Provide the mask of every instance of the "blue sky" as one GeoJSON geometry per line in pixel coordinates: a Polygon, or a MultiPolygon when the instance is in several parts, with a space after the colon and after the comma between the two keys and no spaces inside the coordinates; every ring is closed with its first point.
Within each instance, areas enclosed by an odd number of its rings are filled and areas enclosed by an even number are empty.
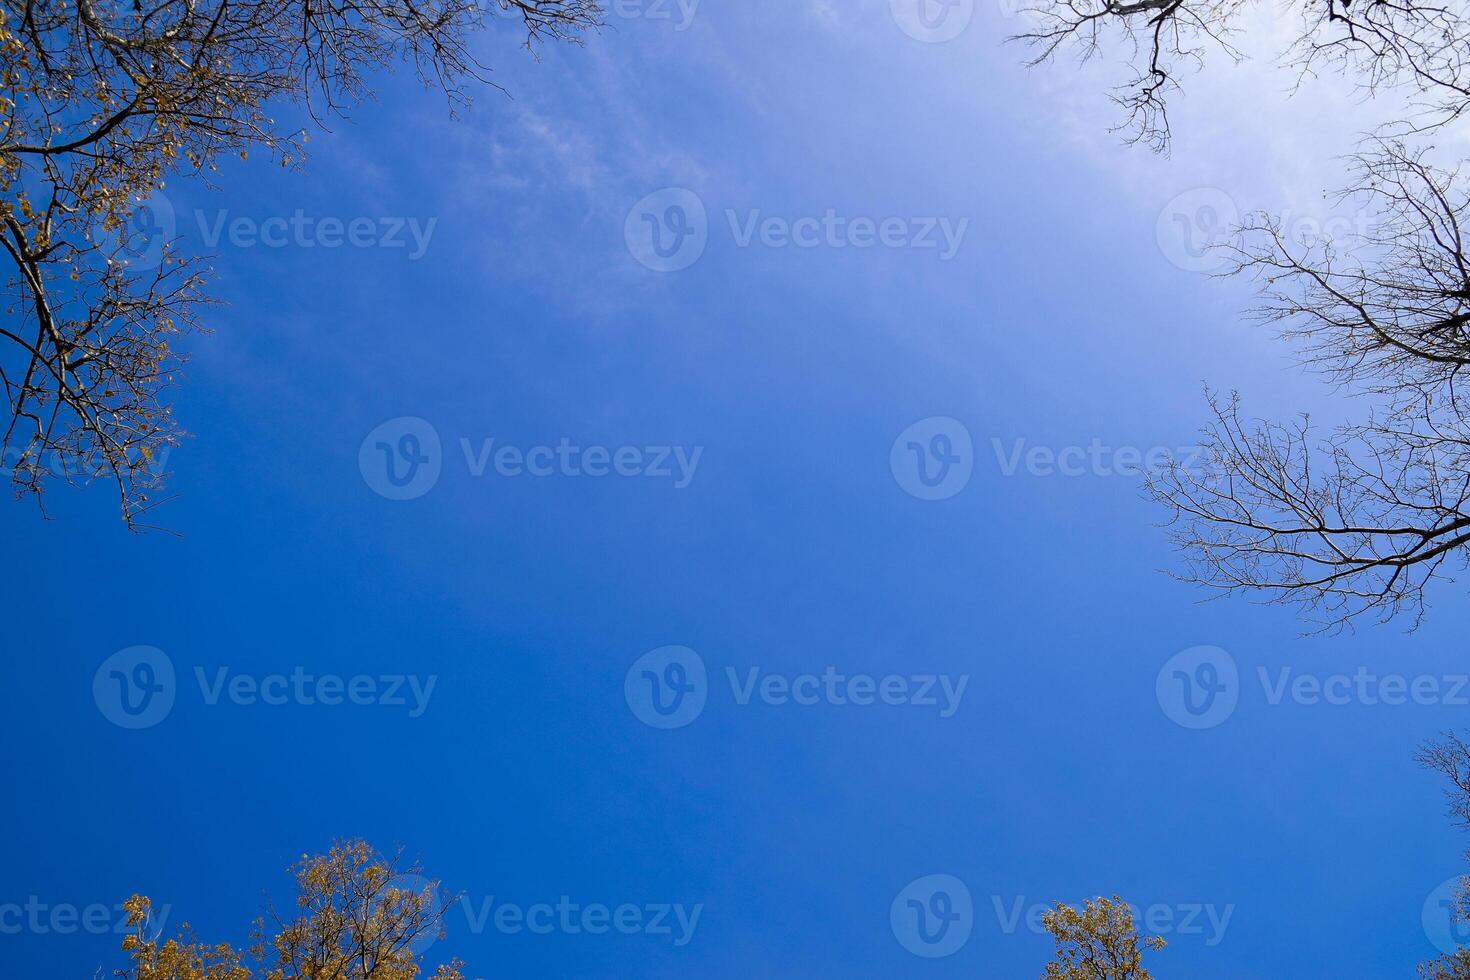
{"type": "Polygon", "coordinates": [[[1463,616],[1454,587],[1440,588],[1427,626],[1308,638],[1291,611],[1202,596],[1158,571],[1174,564],[1125,454],[1189,445],[1203,416],[1202,385],[1240,389],[1252,414],[1349,413],[1266,332],[1241,321],[1242,288],[1199,273],[1169,229],[1204,202],[1329,218],[1320,194],[1349,138],[1320,88],[1289,102],[1264,68],[1204,78],[1181,106],[1170,160],[1118,146],[1094,69],[1023,72],[1005,7],[982,4],[954,40],[926,44],[901,31],[885,2],[697,6],[686,27],[632,4],[584,48],[543,48],[534,61],[507,29],[482,42],[499,84],[458,120],[403,75],[382,79],[380,101],[314,139],[305,176],[242,162],[221,175],[221,189],[167,188],[176,232],[218,256],[213,333],[196,337],[174,408],[192,436],[169,459],[175,498],[157,516],[180,535],[124,533],[107,488],[53,494],[47,523],[25,502],[2,507],[10,610],[5,874],[0,875],[0,959],[7,977],[88,976],[118,963],[109,927],[66,929],[67,913],[144,892],[207,937],[240,940],[265,901],[289,896],[286,865],[342,836],[401,846],[466,900],[431,953],[463,956],[473,977],[1025,976],[1038,974],[1050,945],[1026,920],[1032,906],[1118,892],[1170,940],[1155,966],[1160,978],[1407,976],[1446,934],[1430,894],[1463,866],[1436,782],[1411,762],[1416,743],[1464,719],[1463,616]],[[668,203],[703,206],[703,251],[677,271],[656,271],[636,230],[668,225],[668,203]],[[1201,723],[1166,692],[1203,662],[1236,669],[1231,702],[1201,723]],[[127,716],[111,685],[145,663],[174,672],[158,719],[127,716]],[[1433,685],[1417,704],[1355,693],[1325,704],[1310,687],[1344,673],[1433,685]],[[667,717],[640,695],[651,678],[694,683],[704,704],[667,717]],[[782,243],[780,228],[831,214],[844,228],[809,248],[782,243]],[[433,458],[400,500],[374,459],[433,458]],[[273,248],[250,232],[300,213],[313,230],[273,248]],[[542,934],[515,924],[558,902],[580,910],[542,934]],[[625,911],[626,931],[581,929],[587,906],[625,911]],[[360,224],[362,244],[327,247],[322,218],[360,224]],[[1044,460],[1073,446],[1088,451],[1080,475],[1051,472],[1044,460]],[[892,224],[893,246],[863,245],[858,219],[892,224]],[[938,491],[903,466],[912,440],[925,463],[938,491]]]}

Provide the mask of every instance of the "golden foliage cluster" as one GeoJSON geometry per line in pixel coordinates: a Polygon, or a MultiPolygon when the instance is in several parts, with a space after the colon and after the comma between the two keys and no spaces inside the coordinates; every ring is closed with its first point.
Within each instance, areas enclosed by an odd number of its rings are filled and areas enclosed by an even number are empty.
{"type": "MultiPolygon", "coordinates": [[[[122,980],[415,980],[424,970],[418,948],[427,940],[442,936],[443,916],[451,902],[436,883],[424,880],[416,867],[401,868],[397,859],[386,858],[360,839],[334,844],[326,854],[303,856],[294,869],[297,890],[295,915],[287,920],[272,914],[255,922],[251,944],[243,950],[226,943],[208,944],[197,939],[186,924],[174,938],[162,939],[150,929],[151,902],[137,894],[125,903],[129,931],[121,945],[131,964],[114,975],[122,980]]],[[[460,962],[438,965],[431,980],[463,980],[460,962]]]]}

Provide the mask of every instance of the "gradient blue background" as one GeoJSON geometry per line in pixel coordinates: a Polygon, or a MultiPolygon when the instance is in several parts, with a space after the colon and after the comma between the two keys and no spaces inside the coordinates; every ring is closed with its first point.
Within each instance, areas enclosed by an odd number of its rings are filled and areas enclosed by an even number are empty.
{"type": "MultiPolygon", "coordinates": [[[[1198,183],[1224,186],[1253,207],[1284,156],[1248,134],[1224,154],[1211,126],[1182,127],[1175,161],[1154,160],[1107,137],[1105,102],[1059,94],[1084,83],[1067,68],[1028,75],[1000,39],[1016,25],[983,4],[966,34],[943,46],[909,40],[882,3],[700,6],[692,26],[618,16],[585,48],[545,48],[531,60],[508,25],[482,41],[507,96],[487,90],[460,121],[403,75],[382,80],[381,101],[314,139],[305,177],[253,163],[228,167],[219,190],[169,188],[178,213],[437,217],[427,256],[386,249],[218,248],[214,333],[187,341],[192,360],[174,405],[191,438],[170,459],[176,498],[157,517],[182,537],[122,531],[109,488],[52,494],[48,523],[27,502],[5,504],[6,737],[0,902],[113,903],[141,890],[207,937],[240,941],[268,898],[289,900],[288,863],[345,835],[404,848],[469,900],[704,903],[694,942],[676,949],[666,937],[471,934],[457,913],[433,955],[461,955],[477,977],[1036,976],[1051,947],[1044,935],[1003,932],[993,907],[1119,893],[1134,903],[1235,905],[1223,943],[1180,934],[1154,962],[1162,979],[1402,977],[1433,950],[1420,921],[1425,896],[1462,866],[1436,782],[1411,762],[1416,743],[1465,719],[1456,706],[1268,706],[1253,683],[1228,723],[1199,733],[1174,725],[1155,702],[1155,674],[1173,653],[1201,643],[1227,648],[1250,678],[1257,668],[1463,673],[1465,617],[1455,588],[1441,588],[1428,626],[1307,639],[1291,611],[1202,596],[1158,572],[1175,561],[1133,479],[1004,476],[990,442],[1184,446],[1203,418],[1202,383],[1241,388],[1255,414],[1346,411],[1264,331],[1239,321],[1243,290],[1175,267],[1155,240],[1160,208],[1198,183]],[[712,669],[970,674],[957,716],[908,707],[739,707],[718,690],[697,722],[673,732],[643,726],[623,701],[623,674],[640,654],[668,643],[695,648],[712,669]],[[721,217],[725,207],[782,215],[969,216],[965,247],[948,263],[925,251],[736,248],[721,217]],[[469,477],[456,444],[460,436],[514,444],[703,445],[705,454],[688,489],[657,480],[469,477]],[[424,717],[378,707],[204,705],[191,683],[194,665],[244,672],[437,673],[440,682],[424,717]],[[622,222],[634,200],[670,184],[698,191],[715,224],[707,252],[690,270],[660,276],[628,256],[622,222]],[[358,444],[380,421],[405,414],[430,419],[445,441],[445,472],[431,494],[403,504],[374,495],[358,472],[358,444]],[[889,471],[889,445],[908,424],[933,414],[958,417],[976,438],[975,476],[955,498],[930,504],[904,494],[889,471]],[[180,703],[157,728],[124,732],[93,704],[92,674],[108,655],[134,643],[165,649],[181,673],[180,703]],[[909,881],[934,872],[961,877],[977,905],[973,936],[953,957],[929,961],[908,954],[888,929],[889,902],[909,881]]],[[[0,973],[9,978],[89,977],[119,964],[115,936],[0,935],[0,973]]]]}

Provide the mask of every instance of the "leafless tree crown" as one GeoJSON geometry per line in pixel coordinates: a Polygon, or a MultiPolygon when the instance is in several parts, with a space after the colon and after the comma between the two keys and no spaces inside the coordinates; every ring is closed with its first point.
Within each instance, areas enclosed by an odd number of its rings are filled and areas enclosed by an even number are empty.
{"type": "MultiPolygon", "coordinates": [[[[1033,47],[1032,64],[1047,62],[1063,51],[1074,53],[1082,62],[1120,50],[1132,73],[1112,95],[1124,114],[1116,127],[1127,139],[1163,152],[1170,144],[1169,101],[1187,72],[1198,69],[1211,51],[1237,62],[1243,57],[1236,45],[1244,15],[1257,6],[1242,0],[1037,0],[1024,10],[1033,25],[1015,38],[1033,47]]],[[[1330,71],[1348,77],[1365,95],[1403,86],[1415,94],[1420,114],[1406,129],[1432,128],[1459,117],[1470,105],[1470,17],[1462,5],[1406,0],[1326,0],[1322,2],[1297,2],[1279,9],[1279,15],[1296,18],[1290,41],[1280,53],[1280,61],[1304,80],[1330,71]]]]}
{"type": "Polygon", "coordinates": [[[1204,432],[1204,464],[1190,469],[1176,462],[1151,478],[1150,490],[1171,509],[1175,540],[1187,558],[1184,578],[1224,592],[1246,590],[1304,604],[1325,628],[1341,627],[1364,615],[1384,620],[1405,612],[1416,626],[1425,611],[1426,587],[1464,565],[1470,540],[1470,423],[1459,373],[1470,361],[1470,258],[1463,238],[1470,190],[1460,172],[1439,170],[1399,142],[1378,141],[1354,158],[1354,182],[1343,192],[1373,216],[1365,228],[1340,239],[1293,239],[1268,215],[1249,216],[1229,246],[1230,272],[1255,277],[1262,298],[1254,313],[1296,343],[1305,361],[1349,392],[1370,395],[1373,407],[1364,420],[1319,433],[1305,416],[1290,424],[1245,420],[1237,397],[1211,397],[1213,420],[1204,432]]]}

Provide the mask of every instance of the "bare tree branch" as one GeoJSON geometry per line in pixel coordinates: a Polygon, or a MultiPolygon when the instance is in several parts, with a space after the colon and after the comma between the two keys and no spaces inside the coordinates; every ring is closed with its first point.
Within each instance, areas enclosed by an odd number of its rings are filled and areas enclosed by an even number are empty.
{"type": "Polygon", "coordinates": [[[1256,277],[1262,293],[1254,316],[1278,326],[1303,351],[1303,360],[1349,392],[1371,395],[1377,406],[1365,420],[1318,434],[1305,416],[1290,424],[1244,420],[1237,396],[1210,398],[1213,420],[1204,432],[1204,466],[1191,469],[1176,461],[1151,477],[1148,489],[1171,510],[1173,537],[1188,563],[1180,577],[1224,593],[1247,591],[1304,606],[1324,629],[1338,629],[1365,615],[1384,621],[1404,612],[1416,627],[1425,612],[1426,586],[1464,566],[1470,544],[1470,417],[1458,387],[1462,370],[1470,359],[1470,265],[1462,232],[1468,200],[1460,173],[1437,170],[1398,143],[1376,141],[1354,160],[1355,181],[1346,191],[1378,218],[1369,228],[1339,241],[1291,241],[1269,215],[1250,216],[1227,247],[1234,273],[1256,277]]]}
{"type": "MultiPolygon", "coordinates": [[[[1416,102],[1416,117],[1399,124],[1400,135],[1435,128],[1460,117],[1470,106],[1470,12],[1458,5],[1446,6],[1427,0],[1326,0],[1290,6],[1299,19],[1278,59],[1302,81],[1329,71],[1350,78],[1361,93],[1371,95],[1391,89],[1411,91],[1416,102]]],[[[1243,56],[1232,41],[1243,31],[1242,16],[1253,6],[1244,0],[1038,0],[1025,11],[1035,26],[1015,38],[1033,47],[1032,65],[1050,60],[1066,49],[1085,62],[1118,48],[1133,74],[1112,96],[1124,113],[1116,128],[1129,140],[1166,152],[1171,139],[1167,105],[1185,71],[1198,70],[1212,48],[1237,63],[1243,56]]]]}

